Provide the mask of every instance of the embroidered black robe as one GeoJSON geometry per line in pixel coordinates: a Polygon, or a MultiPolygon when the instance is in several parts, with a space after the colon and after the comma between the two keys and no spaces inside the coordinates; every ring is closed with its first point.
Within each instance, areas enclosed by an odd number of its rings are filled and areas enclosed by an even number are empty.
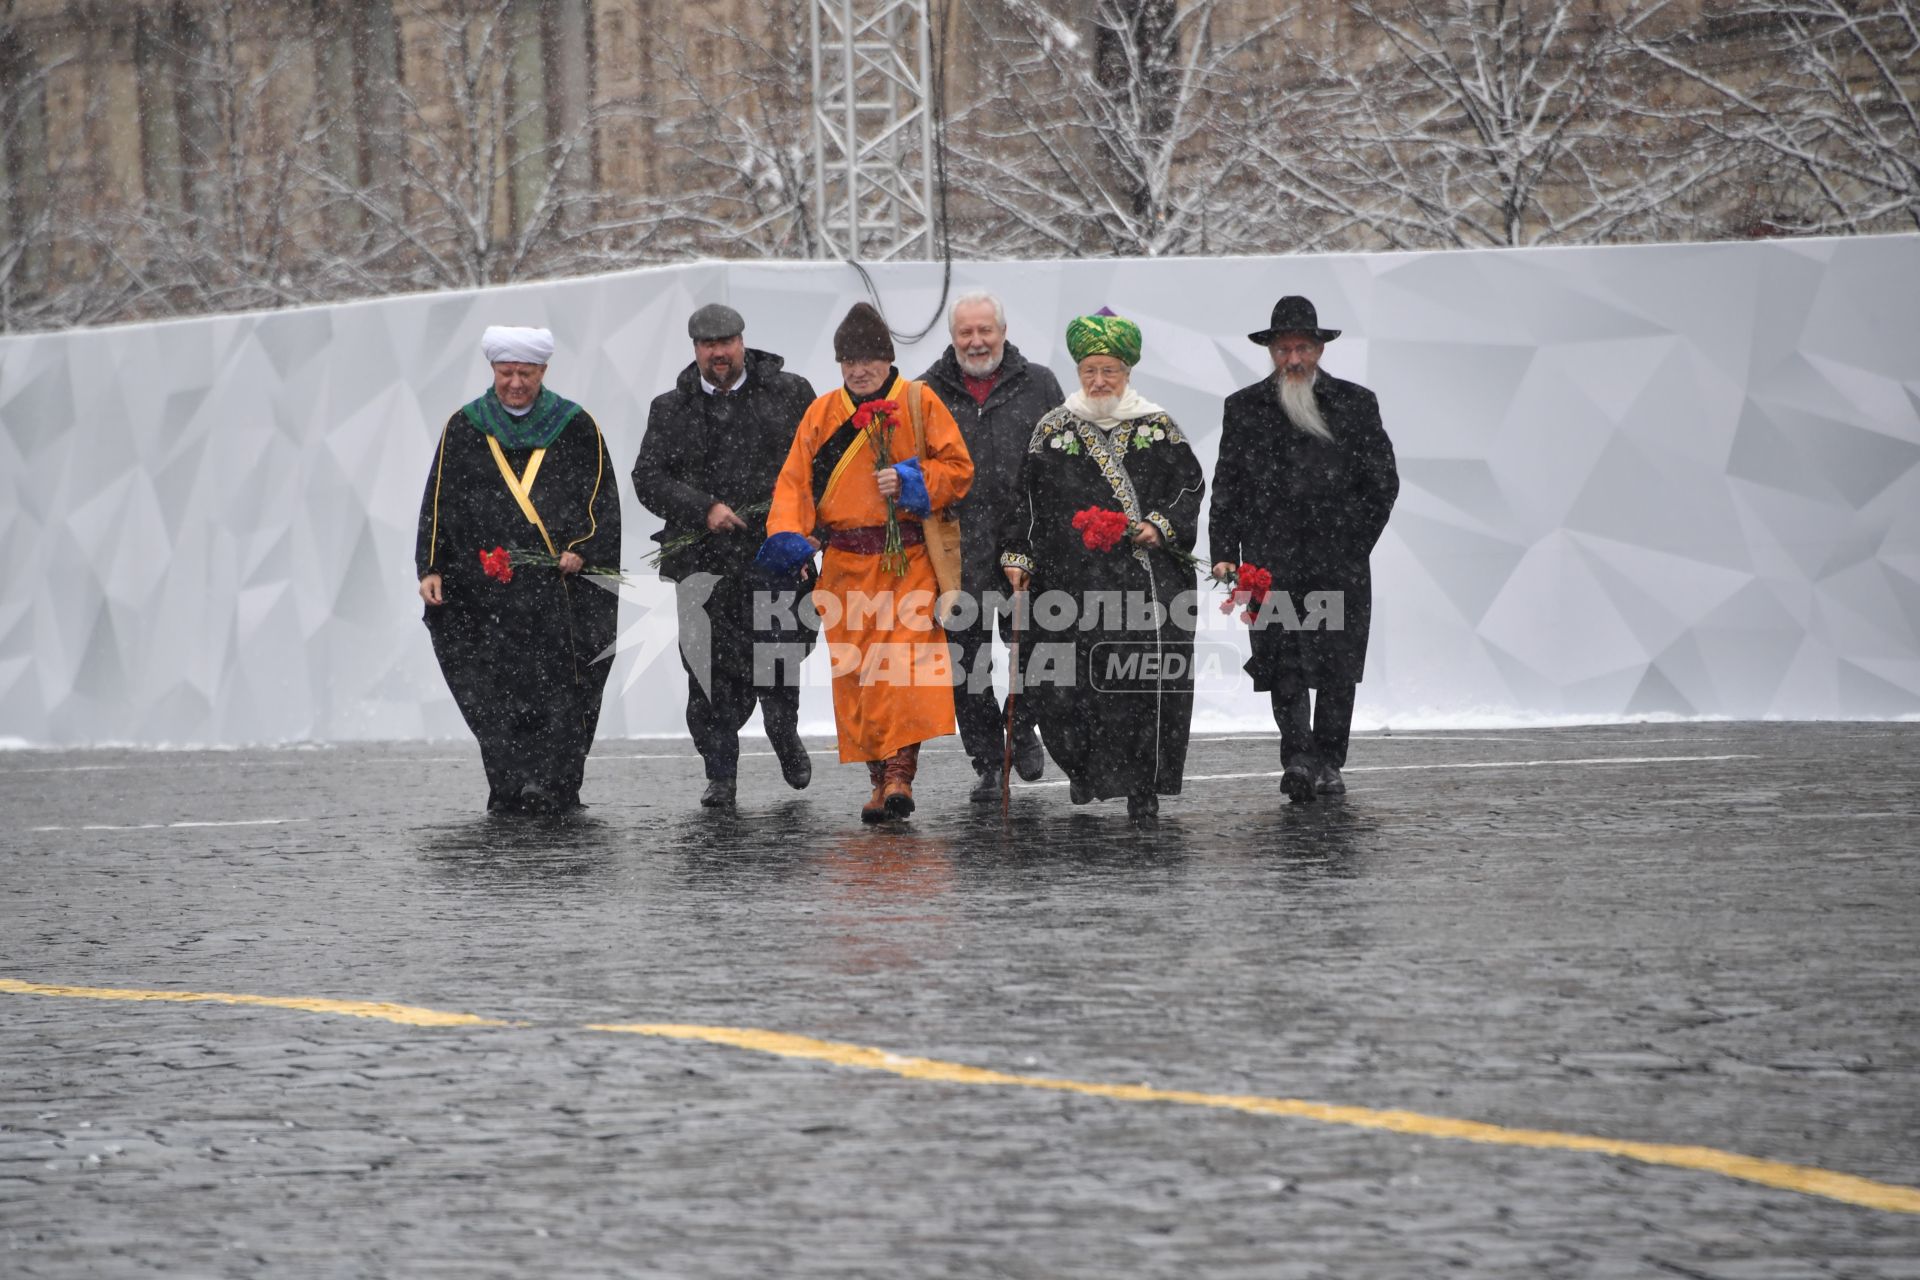
{"type": "MultiPolygon", "coordinates": [[[[489,785],[489,809],[519,810],[529,786],[542,795],[537,807],[574,807],[595,731],[617,631],[618,594],[579,576],[567,577],[551,566],[516,564],[507,583],[485,575],[479,553],[497,548],[544,552],[547,545],[509,490],[483,432],[462,411],[450,418],[437,442],[424,494],[416,546],[417,574],[441,574],[445,604],[425,607],[425,620],[444,678],[480,746],[489,785]]],[[[548,445],[528,496],[559,553],[572,549],[590,568],[619,569],[621,532],[617,477],[596,422],[580,408],[548,445]]],[[[502,448],[515,475],[524,475],[534,450],[502,448]]]]}
{"type": "Polygon", "coordinates": [[[1044,745],[1064,771],[1104,799],[1141,791],[1172,795],[1181,790],[1192,713],[1195,567],[1165,548],[1141,548],[1126,540],[1110,551],[1090,551],[1071,521],[1086,508],[1113,510],[1157,526],[1167,548],[1189,553],[1195,541],[1204,490],[1204,471],[1177,427],[1164,412],[1122,422],[1108,434],[1061,406],[1039,420],[1023,461],[1014,507],[1002,534],[1002,565],[1025,568],[1033,575],[1023,645],[1032,645],[1027,686],[1019,696],[1032,699],[1044,745]],[[1057,608],[1047,603],[1050,592],[1062,592],[1072,603],[1071,630],[1059,629],[1057,608]]]}

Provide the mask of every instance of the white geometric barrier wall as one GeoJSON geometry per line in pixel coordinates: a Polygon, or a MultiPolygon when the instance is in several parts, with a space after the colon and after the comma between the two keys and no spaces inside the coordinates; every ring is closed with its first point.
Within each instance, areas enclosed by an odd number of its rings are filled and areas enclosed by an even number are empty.
{"type": "MultiPolygon", "coordinates": [[[[1307,293],[1344,336],[1327,349],[1326,367],[1378,391],[1404,488],[1375,562],[1376,629],[1358,720],[1399,726],[1634,715],[1872,717],[1920,713],[1920,236],[1729,244],[1244,259],[955,264],[955,287],[993,287],[1007,302],[1013,341],[1073,385],[1061,330],[1069,317],[1107,305],[1142,322],[1147,350],[1135,383],[1181,421],[1211,471],[1222,396],[1262,375],[1265,353],[1245,340],[1281,293],[1307,293]]],[[[823,389],[834,382],[830,332],[862,286],[842,264],[712,263],[468,293],[404,297],[334,307],[0,339],[0,738],[39,743],[241,743],[462,734],[420,624],[411,561],[416,513],[439,424],[488,383],[476,339],[489,322],[550,325],[559,342],[549,384],[590,407],[621,464],[628,566],[639,565],[653,528],[625,481],[650,401],[690,358],[683,320],[701,302],[725,300],[747,316],[749,345],[779,352],[823,389]]],[[[610,736],[682,732],[683,680],[673,651],[671,595],[653,583],[631,593],[601,732],[610,736]]],[[[939,301],[939,267],[906,263],[872,270],[895,327],[919,328],[939,301]]],[[[1231,680],[1199,697],[1202,725],[1265,727],[1265,702],[1231,680]]],[[[944,346],[944,324],[899,360],[916,375],[944,346]]],[[[824,687],[803,703],[810,725],[832,724],[824,687]]]]}

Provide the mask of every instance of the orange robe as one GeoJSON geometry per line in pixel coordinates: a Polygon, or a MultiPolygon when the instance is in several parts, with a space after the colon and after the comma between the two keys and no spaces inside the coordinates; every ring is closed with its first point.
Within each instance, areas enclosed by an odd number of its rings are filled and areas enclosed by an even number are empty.
{"type": "MultiPolygon", "coordinates": [[[[953,670],[945,634],[933,617],[938,584],[923,544],[906,548],[908,572],[900,578],[882,569],[881,558],[827,547],[815,589],[833,668],[833,694],[841,762],[881,761],[907,745],[954,733],[953,670]]],[[[848,465],[817,508],[812,470],[816,454],[853,413],[854,405],[843,389],[816,398],[801,422],[776,485],[767,523],[768,535],[789,532],[815,537],[820,530],[884,527],[887,505],[877,488],[873,453],[864,436],[847,449],[848,465]]],[[[883,397],[901,405],[889,448],[891,463],[917,456],[907,394],[920,397],[926,442],[922,469],[933,511],[941,510],[964,496],[972,483],[973,464],[954,418],[925,384],[898,379],[883,397]]],[[[903,526],[917,519],[902,508],[898,515],[903,526]]]]}

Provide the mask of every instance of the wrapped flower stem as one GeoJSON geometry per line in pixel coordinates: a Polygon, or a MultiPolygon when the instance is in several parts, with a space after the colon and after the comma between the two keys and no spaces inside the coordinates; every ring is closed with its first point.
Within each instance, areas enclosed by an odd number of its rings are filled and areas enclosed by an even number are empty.
{"type": "MultiPolygon", "coordinates": [[[[702,529],[664,540],[657,549],[647,555],[644,560],[648,567],[658,569],[667,558],[696,546],[712,534],[712,530],[702,529]]],[[[771,500],[766,500],[736,509],[735,515],[749,522],[767,515],[771,507],[771,500]]]]}
{"type": "MultiPolygon", "coordinates": [[[[891,443],[898,403],[890,400],[869,401],[857,408],[852,419],[854,427],[865,433],[875,464],[876,474],[892,468],[891,443]]],[[[880,560],[882,569],[896,577],[904,577],[908,571],[908,562],[901,531],[896,500],[887,497],[884,545],[880,560]]]]}

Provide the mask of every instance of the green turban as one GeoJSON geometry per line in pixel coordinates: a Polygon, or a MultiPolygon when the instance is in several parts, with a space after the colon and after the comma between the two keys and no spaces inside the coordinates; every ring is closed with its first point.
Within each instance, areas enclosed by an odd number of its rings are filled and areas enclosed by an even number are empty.
{"type": "Polygon", "coordinates": [[[1109,355],[1118,358],[1130,367],[1137,365],[1142,355],[1142,335],[1138,324],[1104,310],[1099,314],[1074,318],[1067,327],[1066,340],[1070,355],[1076,365],[1091,355],[1109,355]]]}

